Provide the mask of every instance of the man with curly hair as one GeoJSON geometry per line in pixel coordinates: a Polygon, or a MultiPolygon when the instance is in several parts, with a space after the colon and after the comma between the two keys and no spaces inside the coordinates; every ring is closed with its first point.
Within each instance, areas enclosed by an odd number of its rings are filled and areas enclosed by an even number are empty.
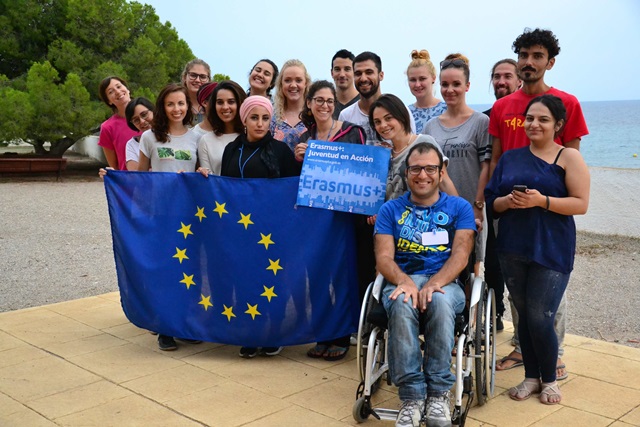
{"type": "MultiPolygon", "coordinates": [[[[517,56],[517,72],[522,84],[521,88],[513,93],[497,100],[493,106],[490,117],[489,133],[493,136],[492,156],[489,173],[492,174],[502,153],[508,150],[530,145],[524,130],[524,112],[529,102],[534,98],[543,94],[555,95],[561,99],[566,109],[566,122],[556,136],[555,141],[563,146],[579,149],[580,140],[588,131],[581,107],[576,97],[546,84],[544,78],[546,71],[551,70],[560,51],[558,40],[550,30],[534,29],[526,28],[524,32],[516,38],[512,47],[517,56]]],[[[555,324],[559,345],[557,368],[557,381],[567,378],[566,366],[562,361],[566,316],[566,293],[556,313],[555,324]]],[[[517,313],[512,306],[515,332],[513,343],[517,348],[496,365],[496,370],[506,370],[522,365],[522,355],[519,347],[517,329],[518,322],[517,313]]]]}

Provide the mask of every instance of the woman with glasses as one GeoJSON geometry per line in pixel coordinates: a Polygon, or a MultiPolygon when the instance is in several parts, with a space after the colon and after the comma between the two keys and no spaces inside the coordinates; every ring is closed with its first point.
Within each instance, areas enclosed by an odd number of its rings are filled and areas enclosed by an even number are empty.
{"type": "Polygon", "coordinates": [[[278,68],[274,62],[268,59],[261,59],[251,69],[249,76],[249,88],[246,93],[248,97],[254,95],[266,97],[271,100],[271,90],[274,88],[279,72],[278,68]]]}
{"type": "Polygon", "coordinates": [[[274,105],[274,114],[270,128],[271,132],[275,139],[285,142],[292,151],[299,142],[302,135],[307,129],[303,122],[300,119],[300,114],[305,106],[305,102],[311,82],[311,79],[303,63],[297,59],[286,61],[276,81],[276,97],[274,105]]]}
{"type": "Polygon", "coordinates": [[[436,71],[429,54],[428,50],[413,50],[411,53],[412,60],[409,65],[406,72],[411,93],[415,96],[416,102],[407,106],[414,118],[416,126],[416,133],[421,133],[424,126],[429,120],[442,114],[447,108],[446,103],[435,97],[433,86],[436,80],[436,71]]]}
{"type": "MultiPolygon", "coordinates": [[[[307,140],[317,140],[331,142],[351,143],[364,145],[366,141],[366,135],[363,128],[354,124],[337,120],[333,118],[336,102],[336,92],[333,84],[325,80],[315,81],[310,87],[300,117],[301,122],[307,127],[307,131],[300,137],[301,142],[295,146],[294,152],[297,161],[303,161],[308,146],[307,140]]],[[[307,352],[308,357],[315,358],[323,358],[328,361],[335,361],[343,359],[346,355],[350,346],[350,335],[318,343],[307,352]]],[[[361,254],[358,250],[358,266],[364,265],[359,262],[361,254]]],[[[362,239],[356,238],[357,243],[361,243],[362,239]]],[[[372,258],[368,264],[374,265],[372,258]]],[[[312,307],[314,298],[310,298],[312,307]]],[[[355,225],[360,230],[359,222],[355,225]]],[[[361,221],[364,225],[365,216],[361,221]]],[[[363,274],[359,270],[359,276],[363,274]]],[[[309,292],[313,292],[311,286],[309,292]]]]}
{"type": "Polygon", "coordinates": [[[449,160],[448,171],[461,197],[468,201],[473,207],[474,214],[479,231],[476,240],[475,250],[476,258],[476,274],[480,262],[484,261],[484,246],[487,233],[481,228],[484,217],[484,192],[489,176],[489,164],[491,157],[490,137],[488,132],[489,118],[484,114],[473,110],[466,102],[466,95],[470,86],[470,71],[468,59],[460,53],[448,55],[440,64],[440,78],[441,94],[448,107],[442,115],[427,122],[422,133],[432,136],[438,143],[449,160]]]}
{"type": "Polygon", "coordinates": [[[194,118],[193,120],[196,124],[202,122],[205,114],[204,108],[200,106],[197,100],[197,93],[201,86],[209,82],[211,78],[211,71],[209,65],[201,59],[193,59],[185,65],[181,79],[182,85],[187,89],[191,107],[191,114],[194,118]]]}
{"type": "Polygon", "coordinates": [[[244,126],[240,118],[239,109],[247,96],[241,87],[235,81],[221,81],[215,88],[211,94],[208,102],[209,106],[207,116],[213,131],[201,137],[198,144],[198,158],[201,166],[196,170],[206,177],[210,173],[217,175],[221,175],[221,167],[222,157],[226,146],[237,138],[243,131],[244,126]]]}
{"type": "Polygon", "coordinates": [[[98,145],[102,147],[106,159],[109,167],[118,170],[126,170],[126,146],[128,141],[135,136],[141,133],[136,130],[132,130],[127,124],[125,117],[125,109],[131,100],[130,96],[130,92],[125,81],[117,76],[111,76],[102,80],[99,86],[99,94],[100,98],[113,112],[112,116],[101,125],[98,145]]]}

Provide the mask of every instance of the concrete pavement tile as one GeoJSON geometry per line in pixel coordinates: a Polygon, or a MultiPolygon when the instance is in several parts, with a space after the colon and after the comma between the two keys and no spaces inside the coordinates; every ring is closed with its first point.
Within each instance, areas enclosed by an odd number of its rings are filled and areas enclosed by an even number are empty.
{"type": "Polygon", "coordinates": [[[127,345],[115,347],[83,355],[76,356],[69,358],[70,361],[90,371],[98,374],[116,383],[119,383],[166,370],[182,365],[183,362],[156,352],[152,352],[144,348],[134,344],[127,344],[127,345]]]}
{"type": "Polygon", "coordinates": [[[40,415],[36,412],[25,407],[23,410],[7,415],[0,414],[0,425],[4,427],[22,427],[26,426],[33,427],[56,427],[57,425],[53,422],[40,415]]]}
{"type": "Polygon", "coordinates": [[[579,346],[579,348],[592,351],[620,357],[631,360],[640,361],[640,349],[603,341],[593,340],[587,340],[579,346]]]}
{"type": "Polygon", "coordinates": [[[153,400],[163,403],[172,400],[206,389],[227,381],[226,379],[197,367],[189,364],[184,365],[122,383],[121,385],[138,393],[148,397],[153,400]]]}
{"type": "Polygon", "coordinates": [[[347,363],[353,360],[355,365],[356,347],[351,345],[344,359],[334,362],[329,362],[321,358],[315,359],[307,356],[307,351],[314,347],[314,343],[297,346],[286,347],[286,351],[281,352],[281,356],[316,368],[321,369],[328,369],[340,364],[347,363]]]}
{"type": "MultiPolygon", "coordinates": [[[[565,347],[577,347],[594,340],[589,338],[576,335],[566,334],[565,336],[564,343],[565,347]]],[[[565,349],[565,351],[571,351],[566,349],[565,349]]]]}
{"type": "Polygon", "coordinates": [[[86,298],[47,306],[50,310],[81,322],[97,329],[103,329],[128,323],[129,321],[124,314],[120,305],[114,302],[102,298],[94,297],[92,298],[86,298]]]}
{"type": "Polygon", "coordinates": [[[160,350],[158,347],[157,335],[153,335],[148,333],[146,334],[138,335],[130,338],[127,340],[147,349],[160,353],[173,358],[180,359],[196,354],[204,352],[218,346],[218,344],[204,342],[197,344],[186,343],[176,338],[176,343],[179,348],[175,351],[168,352],[160,350]]]}
{"type": "Polygon", "coordinates": [[[636,407],[640,402],[640,391],[628,388],[602,381],[595,380],[590,378],[579,377],[560,387],[563,394],[563,405],[603,416],[614,420],[621,417],[636,407]]]}
{"type": "Polygon", "coordinates": [[[58,314],[42,307],[34,307],[25,309],[0,313],[0,330],[11,331],[15,326],[27,323],[31,323],[36,321],[40,321],[44,322],[50,319],[58,316],[58,314]]]}
{"type": "Polygon", "coordinates": [[[345,423],[339,421],[322,415],[307,409],[301,408],[296,406],[292,406],[276,413],[264,417],[260,419],[245,425],[247,427],[278,427],[295,425],[297,427],[315,427],[319,426],[328,427],[344,427],[345,423]]]}
{"type": "Polygon", "coordinates": [[[105,404],[113,400],[117,400],[132,395],[132,392],[105,380],[101,380],[94,383],[89,384],[49,396],[27,402],[28,406],[49,419],[56,419],[71,414],[79,412],[105,404]]]}
{"type": "Polygon", "coordinates": [[[26,408],[24,405],[12,398],[3,393],[0,393],[0,421],[3,416],[7,416],[12,414],[18,412],[25,410],[26,408]]]}
{"type": "Polygon", "coordinates": [[[195,426],[201,427],[201,425],[159,404],[137,395],[131,395],[120,399],[112,400],[105,404],[101,405],[56,419],[56,422],[63,426],[103,427],[142,426],[184,427],[195,426]]]}
{"type": "Polygon", "coordinates": [[[217,374],[225,371],[227,366],[243,362],[245,359],[240,358],[238,354],[241,347],[225,345],[215,347],[209,350],[188,356],[181,359],[184,362],[199,367],[203,369],[217,374]]]}
{"type": "Polygon", "coordinates": [[[636,408],[631,411],[621,418],[619,419],[622,421],[638,426],[640,426],[640,406],[637,406],[636,408]]]}
{"type": "Polygon", "coordinates": [[[139,328],[131,323],[128,323],[103,329],[102,332],[110,334],[115,336],[119,338],[130,340],[132,338],[142,335],[151,335],[147,330],[139,328]]]}
{"type": "Polygon", "coordinates": [[[625,423],[621,421],[617,421],[613,423],[608,427],[638,427],[638,424],[631,424],[625,423]]]}
{"type": "MultiPolygon", "coordinates": [[[[328,362],[323,360],[324,364],[324,370],[344,377],[349,378],[355,381],[360,382],[360,374],[357,365],[357,361],[355,357],[350,359],[337,362],[328,362]]],[[[354,356],[356,352],[354,347],[352,347],[354,356]]]]}
{"type": "Polygon", "coordinates": [[[21,402],[36,399],[98,381],[99,377],[55,356],[28,361],[0,369],[0,390],[6,394],[21,402]]]}
{"type": "Polygon", "coordinates": [[[531,425],[531,427],[555,427],[578,426],[601,427],[609,426],[614,420],[591,413],[567,407],[562,407],[562,408],[541,420],[531,425]]]}
{"type": "Polygon", "coordinates": [[[103,298],[108,300],[116,302],[119,304],[121,303],[121,297],[119,291],[114,291],[116,292],[112,292],[104,294],[98,296],[99,298],[103,298]]]}
{"type": "Polygon", "coordinates": [[[29,343],[41,347],[45,347],[52,344],[64,343],[100,334],[100,331],[68,317],[54,313],[54,315],[45,321],[39,320],[12,326],[11,331],[12,335],[29,343]]]}
{"type": "MultiPolygon", "coordinates": [[[[301,407],[302,407],[324,415],[333,419],[342,419],[350,415],[355,401],[355,394],[358,386],[358,382],[342,377],[338,377],[332,380],[295,394],[284,399],[301,407]]],[[[380,390],[373,395],[372,400],[374,405],[394,397],[391,392],[380,390]]]]}
{"type": "Polygon", "coordinates": [[[129,343],[128,341],[121,339],[105,333],[101,333],[101,334],[64,343],[58,343],[47,345],[47,351],[68,359],[69,358],[80,355],[99,351],[113,347],[125,345],[129,343]]]}
{"type": "Polygon", "coordinates": [[[620,357],[584,349],[576,347],[566,354],[563,358],[572,373],[591,378],[597,379],[602,381],[640,390],[640,382],[638,382],[638,378],[640,371],[640,361],[631,360],[620,357]]]}
{"type": "Polygon", "coordinates": [[[10,349],[27,345],[24,341],[18,339],[5,332],[0,331],[0,352],[10,349]]]}
{"type": "Polygon", "coordinates": [[[219,426],[232,427],[263,419],[267,415],[275,413],[291,406],[289,403],[240,384],[230,381],[215,386],[166,403],[168,407],[210,426],[219,426]]]}
{"type": "Polygon", "coordinates": [[[26,344],[24,345],[6,350],[0,352],[0,368],[18,364],[33,360],[45,358],[50,355],[48,353],[36,347],[26,344]]]}
{"type": "Polygon", "coordinates": [[[509,398],[505,393],[493,399],[487,404],[480,407],[472,407],[469,414],[474,419],[483,422],[502,427],[521,427],[528,426],[543,419],[553,413],[561,409],[561,405],[544,405],[540,403],[536,394],[526,401],[515,401],[509,398]]]}
{"type": "Polygon", "coordinates": [[[315,387],[337,377],[336,375],[316,368],[280,357],[263,357],[259,356],[250,360],[242,359],[240,363],[228,365],[218,374],[238,383],[245,385],[269,395],[281,398],[315,387]]]}

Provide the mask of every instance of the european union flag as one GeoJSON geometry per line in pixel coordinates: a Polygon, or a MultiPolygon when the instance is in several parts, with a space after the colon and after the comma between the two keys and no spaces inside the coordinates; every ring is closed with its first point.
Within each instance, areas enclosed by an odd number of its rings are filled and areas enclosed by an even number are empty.
{"type": "Polygon", "coordinates": [[[347,335],[357,328],[358,300],[353,223],[350,214],[295,206],[299,178],[270,179],[240,179],[212,176],[206,178],[194,173],[134,173],[110,171],[105,180],[112,230],[116,267],[123,308],[128,319],[139,327],[171,336],[253,347],[291,345],[327,340],[347,335]]]}

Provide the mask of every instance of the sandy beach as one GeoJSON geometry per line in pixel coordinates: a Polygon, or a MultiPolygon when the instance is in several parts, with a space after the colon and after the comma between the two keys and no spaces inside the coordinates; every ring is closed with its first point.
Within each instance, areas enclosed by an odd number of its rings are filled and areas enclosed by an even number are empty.
{"type": "MultiPolygon", "coordinates": [[[[67,172],[60,183],[51,176],[0,178],[0,312],[86,297],[117,291],[117,286],[109,220],[103,184],[95,175],[95,166],[88,162],[67,172]]],[[[640,348],[640,319],[636,311],[640,304],[640,295],[637,290],[640,273],[640,221],[637,216],[640,200],[636,189],[640,187],[640,171],[591,167],[592,179],[591,201],[588,215],[576,218],[578,229],[578,247],[575,266],[568,288],[569,311],[567,332],[593,338],[640,348]]]]}

